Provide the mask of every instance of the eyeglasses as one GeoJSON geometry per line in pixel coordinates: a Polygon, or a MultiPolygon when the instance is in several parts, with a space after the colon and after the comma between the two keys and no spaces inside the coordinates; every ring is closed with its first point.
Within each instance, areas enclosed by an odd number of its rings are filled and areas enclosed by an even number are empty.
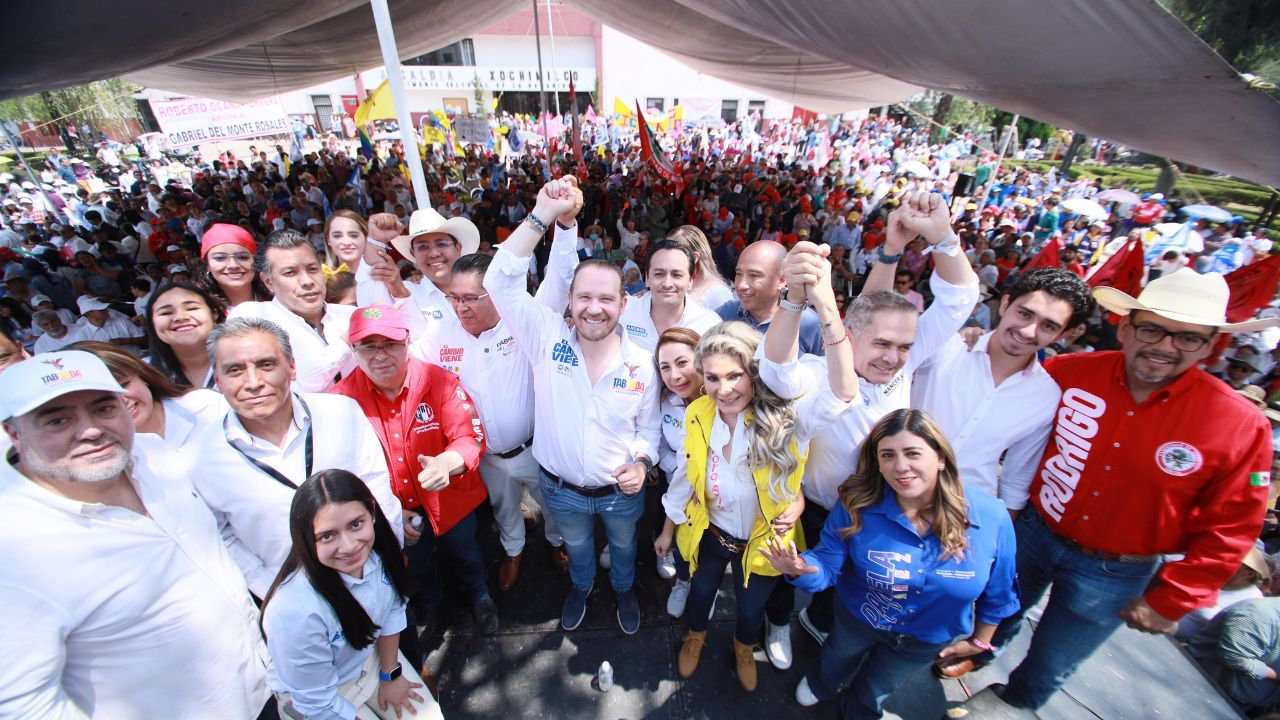
{"type": "Polygon", "coordinates": [[[1194,352],[1203,348],[1211,342],[1213,338],[1207,338],[1199,334],[1188,332],[1173,332],[1157,325],[1143,324],[1133,324],[1133,328],[1137,339],[1146,344],[1158,344],[1167,336],[1171,336],[1173,345],[1176,349],[1186,352],[1194,352]]]}
{"type": "Polygon", "coordinates": [[[233,254],[223,253],[211,253],[208,257],[209,261],[214,263],[223,264],[233,260],[236,264],[245,265],[251,263],[254,257],[247,253],[237,253],[233,254]]]}
{"type": "Polygon", "coordinates": [[[372,359],[381,353],[385,353],[389,356],[393,356],[406,348],[406,343],[402,342],[390,342],[378,345],[362,344],[354,346],[353,350],[356,354],[365,359],[372,359]]]}
{"type": "Polygon", "coordinates": [[[471,296],[466,296],[446,295],[446,299],[451,303],[458,306],[473,306],[490,295],[486,293],[481,295],[471,296]]]}
{"type": "Polygon", "coordinates": [[[411,248],[411,252],[423,252],[431,250],[446,251],[455,245],[455,240],[438,240],[432,242],[424,241],[412,243],[411,248]]]}

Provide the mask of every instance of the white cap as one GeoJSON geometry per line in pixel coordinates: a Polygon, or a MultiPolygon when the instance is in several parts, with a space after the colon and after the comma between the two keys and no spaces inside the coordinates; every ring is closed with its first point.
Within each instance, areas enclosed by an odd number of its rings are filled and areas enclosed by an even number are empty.
{"type": "Polygon", "coordinates": [[[103,362],[96,356],[86,351],[58,351],[44,353],[11,366],[0,373],[0,417],[10,418],[26,414],[63,395],[74,392],[92,390],[120,393],[124,391],[103,362]]]}
{"type": "Polygon", "coordinates": [[[92,311],[104,310],[108,310],[110,305],[92,296],[82,296],[77,299],[77,304],[81,314],[92,311]]]}
{"type": "Polygon", "coordinates": [[[169,267],[169,271],[170,275],[181,273],[189,274],[189,269],[184,265],[176,264],[169,267]]]}
{"type": "Polygon", "coordinates": [[[168,245],[165,251],[171,253],[180,251],[182,249],[177,245],[168,245]]]}
{"type": "Polygon", "coordinates": [[[37,294],[32,296],[30,299],[30,304],[33,308],[45,303],[49,303],[53,301],[46,295],[37,294]]]}
{"type": "Polygon", "coordinates": [[[316,218],[312,218],[307,221],[307,226],[323,226],[324,222],[316,218]]]}

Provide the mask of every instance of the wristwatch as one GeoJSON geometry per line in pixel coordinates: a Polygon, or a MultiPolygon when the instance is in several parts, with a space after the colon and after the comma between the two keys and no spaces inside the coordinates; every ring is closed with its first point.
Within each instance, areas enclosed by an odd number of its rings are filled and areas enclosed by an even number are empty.
{"type": "Polygon", "coordinates": [[[793,312],[803,312],[807,306],[807,302],[801,303],[794,303],[787,299],[787,291],[784,290],[779,296],[778,303],[778,307],[783,310],[793,312]]]}
{"type": "Polygon", "coordinates": [[[402,666],[398,661],[394,668],[389,672],[383,672],[379,669],[379,678],[380,682],[390,682],[401,677],[402,673],[402,666]]]}
{"type": "Polygon", "coordinates": [[[653,461],[647,456],[643,455],[637,457],[634,462],[640,463],[644,465],[647,473],[653,469],[654,465],[653,461]]]}

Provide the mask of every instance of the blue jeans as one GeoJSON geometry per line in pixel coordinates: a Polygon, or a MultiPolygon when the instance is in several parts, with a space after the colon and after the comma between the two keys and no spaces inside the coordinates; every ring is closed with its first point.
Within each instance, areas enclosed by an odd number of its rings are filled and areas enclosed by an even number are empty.
{"type": "Polygon", "coordinates": [[[832,629],[822,647],[818,667],[807,674],[810,689],[819,700],[833,700],[847,688],[841,701],[841,715],[846,720],[874,719],[882,717],[882,704],[911,673],[932,663],[946,643],[927,643],[905,634],[876,630],[852,615],[842,600],[834,603],[832,629]]]}
{"type": "Polygon", "coordinates": [[[1144,591],[1160,565],[1158,560],[1144,563],[1125,563],[1094,558],[1067,547],[1050,529],[1034,507],[1027,505],[1015,523],[1017,546],[1017,569],[1022,605],[1018,613],[1002,621],[993,640],[997,649],[1006,645],[1022,627],[1024,614],[1038,603],[1051,584],[1053,588],[1041,619],[1035,630],[1027,656],[1009,677],[1006,699],[1012,703],[1033,709],[1041,708],[1088,657],[1122,624],[1117,614],[1144,591]]]}
{"type": "Polygon", "coordinates": [[[778,608],[772,600],[781,576],[751,575],[747,587],[743,587],[742,553],[727,550],[708,529],[703,534],[699,544],[697,569],[693,572],[684,618],[690,631],[702,632],[707,630],[711,607],[723,578],[726,565],[731,564],[736,604],[735,640],[748,645],[758,645],[764,618],[768,615],[772,624],[779,625],[789,624],[791,607],[778,608]]]}
{"type": "Polygon", "coordinates": [[[637,549],[636,542],[636,523],[643,513],[645,505],[645,493],[643,488],[633,496],[618,492],[600,497],[587,497],[540,472],[542,492],[546,510],[551,513],[559,526],[569,558],[569,575],[575,588],[586,591],[591,589],[595,576],[596,556],[594,532],[595,517],[599,516],[604,524],[611,555],[610,582],[615,591],[623,592],[631,589],[634,581],[637,549]]]}
{"type": "Polygon", "coordinates": [[[421,540],[406,548],[409,573],[414,580],[422,603],[432,607],[438,605],[443,598],[443,589],[435,549],[437,545],[441,545],[449,557],[451,566],[462,587],[463,592],[472,604],[477,604],[489,598],[487,583],[487,571],[476,536],[477,522],[474,510],[459,521],[454,527],[437,537],[430,522],[424,517],[421,540]]]}

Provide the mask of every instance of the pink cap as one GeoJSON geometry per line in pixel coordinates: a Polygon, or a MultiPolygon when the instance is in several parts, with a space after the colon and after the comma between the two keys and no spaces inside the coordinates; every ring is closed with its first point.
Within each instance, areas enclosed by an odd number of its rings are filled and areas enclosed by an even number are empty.
{"type": "Polygon", "coordinates": [[[352,345],[369,336],[378,335],[397,341],[408,340],[409,330],[406,318],[394,307],[382,303],[370,306],[359,308],[351,315],[347,342],[352,345]]]}
{"type": "Polygon", "coordinates": [[[201,240],[201,258],[203,259],[213,247],[226,244],[234,244],[245,248],[251,253],[256,254],[257,246],[253,236],[245,229],[237,225],[222,223],[214,223],[206,230],[201,240]]]}

